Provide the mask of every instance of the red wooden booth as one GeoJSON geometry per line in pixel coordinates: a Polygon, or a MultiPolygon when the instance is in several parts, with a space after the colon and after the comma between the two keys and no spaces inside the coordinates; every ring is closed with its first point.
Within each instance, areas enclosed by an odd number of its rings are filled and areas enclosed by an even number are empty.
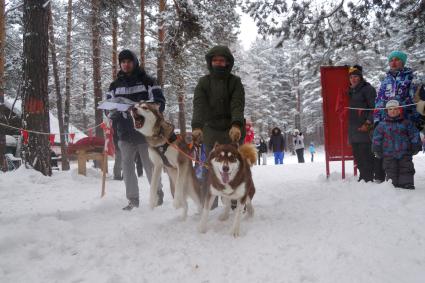
{"type": "MultiPolygon", "coordinates": [[[[322,93],[323,103],[323,118],[325,139],[326,174],[328,178],[330,174],[330,167],[329,163],[332,161],[342,161],[342,178],[345,179],[345,161],[349,160],[353,160],[352,148],[348,141],[348,110],[344,107],[348,107],[349,101],[347,93],[349,86],[348,66],[323,66],[320,68],[321,76],[322,93]]],[[[354,163],[354,175],[357,175],[357,169],[354,163]]]]}

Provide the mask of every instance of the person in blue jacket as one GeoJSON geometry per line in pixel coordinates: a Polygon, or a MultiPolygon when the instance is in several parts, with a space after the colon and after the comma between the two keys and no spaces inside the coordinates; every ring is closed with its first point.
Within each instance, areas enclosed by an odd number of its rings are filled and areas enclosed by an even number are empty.
{"type": "Polygon", "coordinates": [[[311,155],[311,162],[314,162],[314,154],[316,153],[314,144],[312,141],[309,146],[309,151],[311,155]]]}
{"type": "Polygon", "coordinates": [[[386,174],[386,179],[391,181],[395,187],[407,189],[415,189],[414,184],[414,176],[415,170],[412,160],[412,156],[418,153],[421,149],[421,141],[419,131],[411,121],[403,118],[398,100],[389,100],[386,105],[387,116],[385,120],[380,122],[374,130],[372,150],[377,158],[383,158],[383,167],[386,174]]]}

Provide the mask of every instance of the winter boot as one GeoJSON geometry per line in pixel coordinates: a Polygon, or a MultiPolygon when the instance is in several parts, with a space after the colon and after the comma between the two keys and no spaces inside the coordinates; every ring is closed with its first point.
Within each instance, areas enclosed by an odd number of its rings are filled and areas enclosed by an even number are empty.
{"type": "Polygon", "coordinates": [[[415,190],[415,186],[412,184],[405,184],[407,185],[400,186],[401,188],[411,190],[415,190]]]}
{"type": "Polygon", "coordinates": [[[211,207],[211,211],[212,210],[218,207],[218,197],[215,197],[215,199],[211,207]]]}
{"type": "Polygon", "coordinates": [[[122,209],[126,211],[130,211],[134,208],[138,208],[139,206],[139,200],[129,200],[129,202],[127,206],[123,208],[122,209]]]}
{"type": "Polygon", "coordinates": [[[236,209],[237,205],[237,201],[235,200],[231,200],[231,208],[232,210],[236,209]]]}
{"type": "Polygon", "coordinates": [[[121,176],[115,176],[114,175],[113,180],[123,180],[123,177],[121,176]]]}
{"type": "Polygon", "coordinates": [[[159,190],[157,194],[158,194],[158,197],[157,206],[161,206],[163,203],[164,192],[161,190],[163,189],[159,190]]]}

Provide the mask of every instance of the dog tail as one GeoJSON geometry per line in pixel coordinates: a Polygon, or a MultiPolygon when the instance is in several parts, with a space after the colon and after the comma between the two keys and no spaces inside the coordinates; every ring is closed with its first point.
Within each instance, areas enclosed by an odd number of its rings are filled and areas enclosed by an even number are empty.
{"type": "Polygon", "coordinates": [[[243,159],[247,160],[247,161],[249,164],[251,166],[256,163],[257,159],[257,153],[256,149],[253,144],[242,144],[238,149],[239,153],[241,154],[243,159]]]}

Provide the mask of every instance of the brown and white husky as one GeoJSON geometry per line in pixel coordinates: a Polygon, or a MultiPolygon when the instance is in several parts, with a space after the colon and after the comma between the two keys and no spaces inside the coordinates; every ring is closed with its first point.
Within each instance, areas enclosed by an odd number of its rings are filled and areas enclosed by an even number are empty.
{"type": "Polygon", "coordinates": [[[171,191],[174,197],[173,204],[175,208],[183,208],[182,220],[186,220],[188,207],[187,198],[190,197],[198,207],[199,212],[202,207],[200,199],[200,186],[196,178],[192,162],[183,152],[189,155],[189,148],[183,139],[179,139],[174,133],[174,127],[169,123],[164,120],[162,113],[159,112],[157,105],[152,103],[140,102],[133,107],[132,112],[132,116],[134,120],[135,129],[144,135],[149,145],[149,155],[154,167],[151,181],[150,194],[150,206],[152,209],[156,206],[157,200],[157,189],[161,173],[164,166],[170,178],[171,191]]]}
{"type": "Polygon", "coordinates": [[[245,144],[239,147],[234,144],[220,145],[216,144],[214,148],[211,152],[208,159],[209,168],[208,173],[208,191],[206,197],[199,227],[200,233],[205,233],[207,229],[207,222],[210,209],[216,196],[221,196],[225,206],[224,211],[218,218],[223,221],[228,219],[230,213],[232,200],[237,200],[237,205],[233,222],[232,233],[234,237],[239,236],[242,210],[246,207],[247,212],[250,217],[253,217],[254,210],[251,202],[255,192],[255,190],[250,167],[256,162],[257,154],[253,145],[249,144],[245,144]]]}

